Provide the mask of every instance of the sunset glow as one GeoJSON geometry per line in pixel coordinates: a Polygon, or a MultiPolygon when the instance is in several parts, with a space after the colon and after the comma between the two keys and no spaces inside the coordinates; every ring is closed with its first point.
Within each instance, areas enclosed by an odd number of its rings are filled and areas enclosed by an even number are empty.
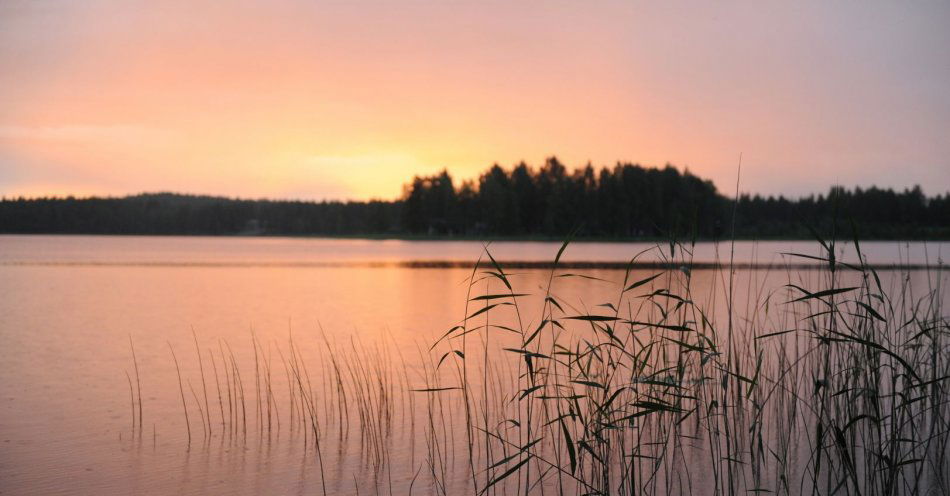
{"type": "Polygon", "coordinates": [[[739,8],[688,2],[669,7],[637,2],[279,2],[75,2],[11,0],[0,3],[0,195],[119,195],[148,191],[174,191],[233,196],[320,199],[395,198],[410,177],[447,168],[457,178],[471,178],[493,163],[539,162],[553,154],[569,165],[610,165],[619,160],[659,166],[669,162],[714,180],[720,190],[731,190],[739,154],[743,153],[743,190],[796,195],[825,190],[832,183],[905,187],[918,183],[934,194],[950,187],[950,67],[947,5],[934,3],[911,11],[884,3],[748,4],[739,8]]]}

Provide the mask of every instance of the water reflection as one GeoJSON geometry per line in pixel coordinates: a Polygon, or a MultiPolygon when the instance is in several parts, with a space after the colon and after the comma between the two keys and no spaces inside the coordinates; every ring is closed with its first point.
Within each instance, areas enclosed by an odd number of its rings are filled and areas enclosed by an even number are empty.
{"type": "MultiPolygon", "coordinates": [[[[456,397],[410,393],[431,383],[434,373],[426,361],[431,345],[464,316],[469,268],[270,266],[254,262],[405,257],[418,252],[431,259],[477,258],[474,244],[331,242],[309,240],[1,237],[0,350],[3,450],[0,478],[8,492],[58,494],[128,492],[139,494],[320,493],[325,479],[328,493],[407,492],[410,486],[427,491],[434,489],[427,471],[438,470],[455,491],[471,490],[465,457],[464,407],[456,397]],[[192,332],[194,328],[208,381],[210,356],[214,356],[220,387],[232,393],[231,400],[217,400],[218,386],[209,381],[208,436],[202,434],[197,410],[190,412],[193,440],[187,441],[177,376],[168,344],[179,354],[187,405],[206,407],[192,332]],[[132,435],[126,370],[134,375],[128,337],[135,343],[142,384],[142,424],[132,435]],[[443,411],[447,422],[438,447],[426,436],[427,408],[443,411]],[[177,268],[134,263],[115,266],[92,262],[124,261],[181,261],[177,268]],[[237,381],[243,382],[246,416],[237,421],[237,381]],[[432,449],[440,449],[446,466],[427,467],[424,461],[432,449]],[[270,363],[270,380],[255,375],[255,357],[270,363]],[[253,262],[246,266],[185,263],[220,260],[253,262]],[[313,397],[303,398],[293,388],[306,378],[313,397]],[[295,354],[308,370],[284,367],[295,354]],[[338,377],[355,385],[346,393],[334,386],[338,377]],[[267,412],[256,408],[264,403],[272,408],[271,428],[265,430],[267,412]],[[75,265],[42,265],[43,261],[70,261],[75,265]],[[310,427],[314,415],[320,428],[316,437],[310,427]],[[340,411],[344,393],[352,411],[340,411]],[[381,414],[360,420],[360,410],[381,414]],[[322,407],[315,414],[306,403],[322,407]]],[[[786,284],[821,288],[823,273],[775,270],[737,270],[733,287],[742,317],[764,322],[772,331],[792,328],[800,316],[775,311],[789,299],[786,284]]],[[[577,314],[598,313],[615,300],[624,272],[604,269],[570,270],[585,277],[555,278],[553,293],[565,309],[577,314]]],[[[699,270],[689,274],[695,301],[710,310],[710,319],[722,322],[726,317],[728,270],[699,270]]],[[[512,269],[511,284],[530,295],[520,299],[523,327],[533,329],[541,321],[548,270],[512,269]]],[[[947,272],[882,272],[883,285],[896,290],[908,283],[919,292],[946,283],[947,272]]],[[[499,245],[494,247],[528,259],[550,256],[551,244],[499,245]]],[[[492,324],[515,328],[518,319],[511,308],[500,307],[491,313],[492,324]]],[[[517,343],[509,333],[498,330],[487,347],[494,352],[517,343]]],[[[500,377],[518,368],[518,361],[500,353],[494,374],[500,377]]],[[[505,290],[498,280],[486,279],[477,288],[482,295],[505,290]]],[[[596,259],[613,260],[629,246],[609,245],[596,259]]],[[[655,271],[636,270],[631,280],[647,278],[655,271]]],[[[475,361],[482,343],[475,341],[468,352],[475,361]]],[[[484,371],[474,371],[475,385],[484,371]]]]}

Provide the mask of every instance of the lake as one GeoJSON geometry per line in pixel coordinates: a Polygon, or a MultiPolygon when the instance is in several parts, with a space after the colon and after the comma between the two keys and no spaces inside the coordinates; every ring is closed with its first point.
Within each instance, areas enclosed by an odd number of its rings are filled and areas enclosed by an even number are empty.
{"type": "MultiPolygon", "coordinates": [[[[449,387],[461,361],[445,341],[430,347],[467,315],[502,298],[477,300],[466,307],[473,262],[480,258],[484,245],[476,242],[220,237],[0,236],[0,494],[316,494],[435,493],[472,492],[470,462],[457,451],[474,442],[465,438],[464,406],[435,393],[410,390],[449,387]],[[435,407],[452,424],[428,428],[435,407]],[[238,406],[239,387],[244,388],[243,407],[238,406]]],[[[693,263],[721,264],[733,258],[740,268],[730,279],[729,269],[690,270],[682,252],[670,254],[668,246],[645,243],[573,243],[566,248],[554,279],[549,268],[514,268],[503,274],[520,296],[518,309],[501,306],[472,319],[490,318],[489,325],[535,330],[546,319],[548,286],[564,316],[608,315],[624,282],[642,281],[657,273],[657,268],[636,266],[629,275],[617,268],[642,251],[640,262],[676,261],[671,272],[636,289],[645,292],[668,278],[668,288],[689,287],[692,302],[704,305],[712,322],[729,321],[729,293],[733,293],[733,311],[748,323],[734,326],[761,334],[795,328],[804,316],[776,312],[796,294],[786,284],[818,289],[829,280],[827,273],[798,266],[822,263],[782,253],[824,254],[817,242],[744,242],[688,245],[693,263]]],[[[867,242],[860,245],[868,264],[877,265],[883,289],[936,295],[939,304],[948,302],[941,288],[950,275],[941,264],[950,251],[948,242],[867,242]]],[[[498,369],[471,367],[473,395],[485,393],[483,416],[502,414],[489,407],[488,392],[517,384],[521,357],[508,353],[493,359],[498,369]]],[[[552,262],[562,244],[542,242],[493,242],[488,248],[498,262],[552,262]]],[[[498,339],[473,332],[466,361],[519,345],[513,333],[498,329],[498,339]]],[[[500,294],[508,290],[501,278],[480,274],[470,296],[500,294]]],[[[854,246],[840,243],[836,249],[839,260],[856,262],[854,246]]],[[[564,323],[563,333],[589,334],[589,322],[564,323]]],[[[860,286],[858,274],[841,273],[842,286],[860,286]]],[[[478,457],[499,460],[488,439],[478,457]]],[[[516,490],[514,476],[492,488],[516,490]]],[[[680,483],[668,479],[660,485],[675,492],[680,483]]],[[[695,485],[708,477],[697,467],[695,485]]],[[[576,345],[584,339],[565,336],[576,345]]],[[[739,341],[753,344],[750,334],[739,341]]]]}

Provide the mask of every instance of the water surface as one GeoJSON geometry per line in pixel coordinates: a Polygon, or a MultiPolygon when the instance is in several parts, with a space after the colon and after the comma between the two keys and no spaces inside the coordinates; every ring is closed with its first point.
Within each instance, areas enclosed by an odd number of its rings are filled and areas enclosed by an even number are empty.
{"type": "MultiPolygon", "coordinates": [[[[345,353],[379,353],[405,366],[405,376],[393,380],[399,402],[389,443],[395,468],[381,480],[364,451],[357,434],[336,443],[335,453],[323,455],[329,494],[389,492],[404,493],[413,480],[413,468],[422,467],[422,446],[412,444],[412,420],[419,413],[408,410],[403,389],[424,386],[424,371],[419,358],[435,340],[464,316],[469,268],[410,268],[398,263],[423,260],[470,261],[478,258],[484,246],[475,242],[394,241],[258,238],[56,236],[0,236],[0,492],[7,494],[311,494],[323,490],[313,450],[288,415],[288,372],[281,367],[292,337],[316,382],[325,381],[327,342],[345,353]],[[206,363],[228,345],[242,371],[245,387],[251,388],[255,360],[252,334],[272,364],[275,401],[284,409],[281,428],[263,431],[253,410],[248,421],[250,436],[239,436],[217,425],[218,397],[211,388],[212,435],[204,439],[192,395],[203,397],[193,332],[206,363]],[[133,434],[127,372],[134,376],[129,337],[135,344],[142,381],[143,423],[133,434]],[[192,444],[188,443],[171,347],[178,357],[191,412],[192,444]]],[[[755,301],[788,283],[813,284],[820,275],[782,270],[786,252],[821,254],[815,242],[737,242],[734,260],[764,265],[761,270],[740,270],[736,275],[737,301],[755,301]]],[[[554,292],[579,313],[615,299],[622,270],[571,270],[601,280],[574,278],[556,279],[554,292]]],[[[869,262],[883,264],[937,264],[950,247],[947,243],[868,242],[862,245],[869,262]]],[[[579,243],[568,246],[564,260],[621,262],[654,245],[642,243],[579,243]]],[[[543,292],[549,280],[548,270],[519,270],[511,280],[533,296],[524,298],[524,324],[538,323],[543,292]]],[[[561,244],[497,242],[490,245],[497,260],[543,261],[552,260],[561,244]]],[[[727,271],[711,270],[692,274],[697,297],[722,312],[727,271]]],[[[883,275],[887,285],[909,280],[922,291],[945,282],[948,272],[890,271],[883,275]]],[[[695,246],[693,260],[715,262],[730,258],[730,245],[706,243],[695,246]]],[[[851,245],[840,245],[842,258],[854,257],[851,245]]],[[[479,290],[491,293],[499,284],[485,281],[479,290]]],[[[652,271],[637,271],[632,278],[647,277],[652,271]]],[[[426,492],[432,489],[419,481],[415,487],[426,492]]],[[[663,257],[657,250],[646,256],[663,257]]]]}

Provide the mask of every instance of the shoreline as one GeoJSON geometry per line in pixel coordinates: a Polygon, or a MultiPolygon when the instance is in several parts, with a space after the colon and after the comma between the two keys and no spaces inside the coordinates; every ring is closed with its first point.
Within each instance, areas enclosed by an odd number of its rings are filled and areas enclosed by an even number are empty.
{"type": "MultiPolygon", "coordinates": [[[[256,238],[265,239],[284,238],[289,239],[395,241],[470,242],[536,242],[547,243],[564,241],[568,236],[493,236],[487,237],[469,236],[401,235],[368,234],[354,235],[294,234],[237,233],[229,234],[167,233],[74,233],[52,232],[21,233],[16,232],[0,232],[0,236],[55,236],[76,237],[83,236],[106,237],[151,237],[226,238],[256,238]]],[[[777,236],[773,237],[737,236],[733,238],[711,238],[679,239],[673,240],[679,244],[704,243],[756,242],[816,242],[815,237],[799,236],[777,236]]],[[[570,240],[571,243],[608,243],[612,244],[635,243],[654,243],[668,245],[671,239],[662,237],[575,237],[570,240]]],[[[950,237],[876,237],[860,236],[859,242],[950,242],[950,237]]],[[[853,243],[853,237],[836,238],[838,242],[853,243]]]]}

